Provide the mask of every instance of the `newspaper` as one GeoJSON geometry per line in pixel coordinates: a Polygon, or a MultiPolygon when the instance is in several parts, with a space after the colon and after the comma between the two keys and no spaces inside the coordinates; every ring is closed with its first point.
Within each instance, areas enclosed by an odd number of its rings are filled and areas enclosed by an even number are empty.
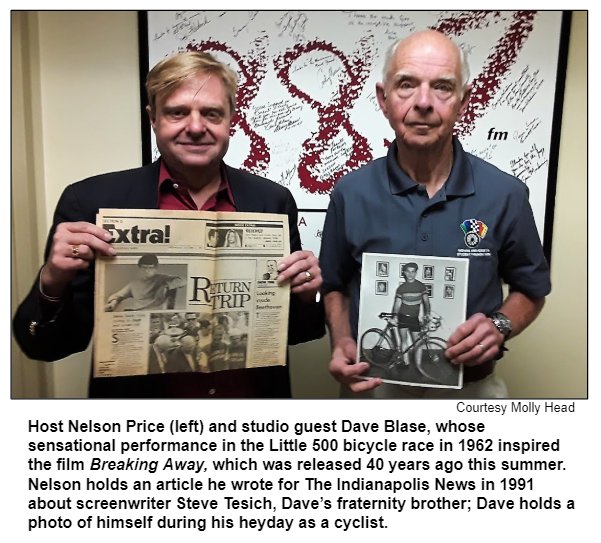
{"type": "Polygon", "coordinates": [[[288,215],[220,212],[192,212],[101,209],[97,217],[97,224],[112,233],[116,256],[112,258],[100,257],[96,261],[94,352],[94,377],[102,377],[181,372],[209,372],[286,364],[286,356],[290,286],[277,284],[277,261],[290,253],[288,215]]]}
{"type": "Polygon", "coordinates": [[[358,343],[358,360],[366,361],[371,365],[367,377],[380,377],[387,383],[440,388],[461,388],[463,381],[463,367],[450,364],[444,356],[448,338],[466,318],[469,259],[364,253],[363,257],[360,299],[358,343]]]}

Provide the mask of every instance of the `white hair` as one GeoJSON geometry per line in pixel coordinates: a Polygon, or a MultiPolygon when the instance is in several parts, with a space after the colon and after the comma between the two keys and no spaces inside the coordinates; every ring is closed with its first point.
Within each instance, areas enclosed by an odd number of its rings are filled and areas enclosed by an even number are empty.
{"type": "MultiPolygon", "coordinates": [[[[470,73],[469,64],[467,58],[467,54],[465,50],[455,44],[460,54],[461,68],[462,99],[465,94],[468,85],[470,81],[470,73]]],[[[394,42],[386,51],[382,75],[382,82],[386,85],[389,75],[391,65],[398,46],[407,38],[401,38],[394,42]]]]}

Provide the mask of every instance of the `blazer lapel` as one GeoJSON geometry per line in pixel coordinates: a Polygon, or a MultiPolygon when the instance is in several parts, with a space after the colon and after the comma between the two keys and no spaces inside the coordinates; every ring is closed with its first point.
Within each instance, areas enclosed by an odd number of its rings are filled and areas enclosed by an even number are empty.
{"type": "Polygon", "coordinates": [[[127,196],[128,202],[128,207],[132,209],[158,209],[158,184],[160,168],[160,159],[144,167],[140,172],[140,178],[133,183],[127,196]]]}
{"type": "Polygon", "coordinates": [[[248,181],[244,178],[250,174],[230,167],[225,165],[228,179],[234,200],[237,212],[254,212],[261,213],[266,212],[264,199],[261,191],[257,191],[255,186],[253,191],[252,184],[247,182],[248,181]]]}

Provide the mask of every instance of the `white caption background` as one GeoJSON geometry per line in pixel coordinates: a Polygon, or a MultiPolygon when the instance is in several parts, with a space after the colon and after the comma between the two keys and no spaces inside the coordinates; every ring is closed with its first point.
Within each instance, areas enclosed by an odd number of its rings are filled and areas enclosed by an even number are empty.
{"type": "Polygon", "coordinates": [[[589,495],[596,477],[595,432],[584,421],[592,419],[593,401],[554,401],[555,408],[574,408],[575,413],[545,412],[546,401],[335,401],[305,401],[123,401],[65,401],[43,402],[18,403],[19,411],[10,421],[10,457],[5,462],[10,491],[10,532],[21,541],[47,540],[54,541],[104,540],[125,541],[135,537],[177,536],[180,541],[193,541],[206,534],[218,537],[243,537],[248,541],[275,541],[284,538],[343,536],[351,541],[363,540],[368,534],[388,541],[402,536],[444,536],[447,541],[476,540],[465,534],[466,525],[472,535],[495,527],[492,541],[509,536],[559,541],[587,533],[595,514],[589,495]],[[117,452],[30,452],[28,442],[115,441],[117,452]],[[148,442],[195,441],[215,445],[215,452],[172,452],[120,451],[121,445],[136,443],[145,448],[148,442]],[[149,500],[156,505],[171,500],[167,508],[143,509],[77,509],[77,500],[149,500]],[[156,472],[107,470],[89,470],[93,458],[109,461],[156,461],[156,472]],[[121,423],[121,433],[68,432],[69,423],[121,423]],[[502,462],[554,461],[555,470],[502,470],[502,462]],[[546,442],[559,451],[498,452],[499,440],[517,443],[516,447],[532,447],[534,442],[546,442]],[[127,529],[99,529],[99,517],[103,522],[112,519],[141,519],[142,527],[127,529]],[[256,460],[256,469],[218,470],[216,462],[256,460]],[[298,469],[298,461],[313,469],[316,462],[347,461],[346,470],[298,469]],[[29,432],[29,423],[63,423],[63,432],[29,432]],[[158,481],[175,481],[170,485],[202,484],[202,490],[156,490],[158,481]],[[49,486],[65,481],[81,481],[82,490],[41,490],[45,480],[49,486]],[[29,509],[30,500],[42,500],[71,505],[70,509],[29,509]],[[386,431],[385,420],[392,431],[404,423],[423,423],[430,433],[386,431]],[[482,423],[485,431],[439,432],[436,425],[451,421],[461,430],[482,423]],[[88,479],[107,486],[127,483],[128,490],[85,490],[88,479]],[[58,458],[83,461],[85,470],[58,470],[58,458]],[[365,490],[357,486],[369,481],[383,481],[397,489],[365,490]],[[432,443],[433,451],[402,451],[403,443],[432,443]],[[127,428],[128,420],[142,425],[164,423],[164,432],[144,432],[144,426],[127,428]],[[227,423],[232,430],[235,421],[237,432],[208,432],[209,423],[227,423]],[[241,431],[253,423],[280,429],[274,432],[241,431]],[[466,410],[505,405],[507,412],[474,413],[466,410]],[[328,424],[331,431],[336,421],[336,432],[310,431],[309,425],[328,424]],[[387,508],[356,509],[357,504],[378,501],[387,508]],[[134,481],[148,481],[152,490],[133,490],[134,481]],[[168,430],[174,420],[189,431],[173,434],[168,430]],[[279,462],[282,469],[266,469],[262,461],[279,462]],[[72,523],[70,528],[49,527],[59,523],[59,517],[72,523]],[[339,478],[356,486],[341,490],[337,488],[339,478]],[[33,459],[48,463],[49,471],[29,460],[33,459]],[[179,523],[179,528],[160,528],[160,519],[166,525],[179,523]],[[246,485],[247,490],[233,490],[233,483],[246,485]],[[236,450],[223,451],[225,440],[236,450]],[[512,405],[520,406],[521,412],[512,412],[512,405]],[[449,444],[441,452],[441,440],[449,444]],[[263,451],[252,450],[262,443],[263,451]],[[568,509],[570,499],[575,509],[568,509]]]}

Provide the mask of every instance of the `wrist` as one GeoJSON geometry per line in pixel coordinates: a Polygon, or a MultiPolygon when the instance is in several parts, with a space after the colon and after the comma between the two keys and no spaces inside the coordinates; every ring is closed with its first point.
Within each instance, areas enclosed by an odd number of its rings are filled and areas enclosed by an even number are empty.
{"type": "Polygon", "coordinates": [[[334,343],[333,346],[333,351],[337,350],[344,351],[349,347],[354,348],[356,347],[356,343],[354,339],[350,336],[339,337],[334,343]]]}
{"type": "Polygon", "coordinates": [[[64,284],[53,281],[48,277],[49,273],[46,266],[43,266],[39,276],[38,289],[41,296],[44,300],[55,303],[61,302],[63,298],[67,283],[64,284]]]}
{"type": "Polygon", "coordinates": [[[489,318],[495,327],[503,336],[503,343],[508,339],[513,329],[512,323],[508,317],[504,314],[500,312],[495,312],[489,316],[489,318]]]}

